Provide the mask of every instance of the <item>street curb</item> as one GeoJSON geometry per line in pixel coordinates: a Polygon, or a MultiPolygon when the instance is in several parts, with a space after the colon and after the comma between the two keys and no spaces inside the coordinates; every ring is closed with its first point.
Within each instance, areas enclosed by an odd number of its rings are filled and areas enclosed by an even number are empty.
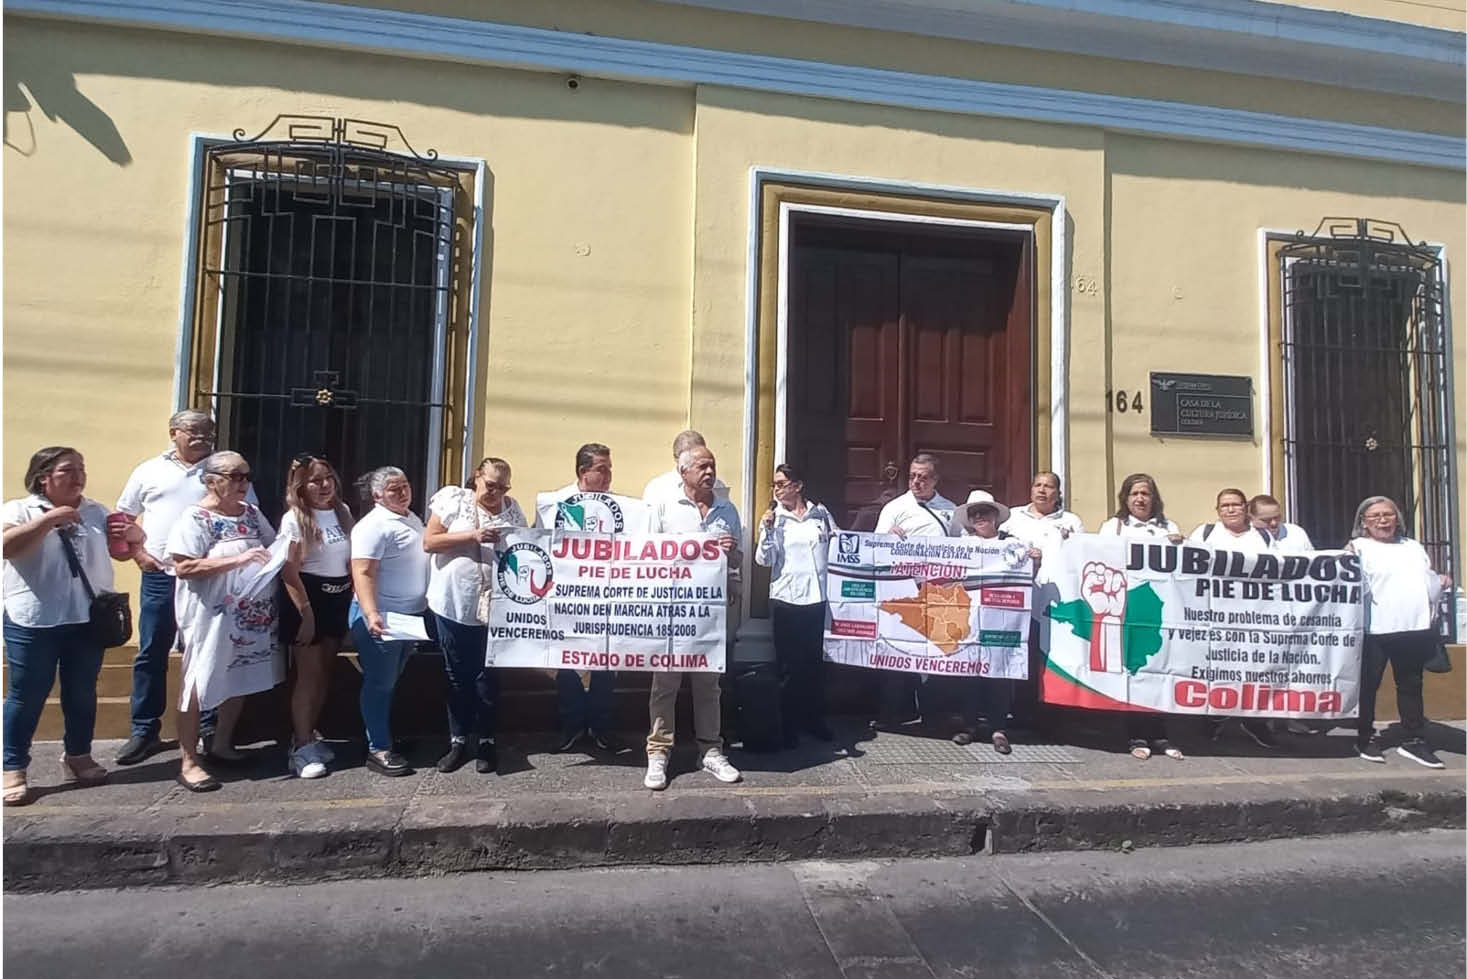
{"type": "Polygon", "coordinates": [[[3,874],[6,891],[244,882],[294,883],[354,877],[435,875],[480,870],[515,870],[819,859],[867,859],[1184,845],[1367,831],[1460,828],[1467,824],[1467,792],[1455,781],[1444,785],[1389,787],[1300,782],[1288,785],[1242,784],[1151,788],[1142,802],[1124,790],[1058,787],[988,792],[921,791],[641,794],[602,796],[530,796],[499,801],[455,797],[314,807],[253,804],[174,815],[156,809],[107,815],[55,812],[33,818],[7,818],[3,874]]]}

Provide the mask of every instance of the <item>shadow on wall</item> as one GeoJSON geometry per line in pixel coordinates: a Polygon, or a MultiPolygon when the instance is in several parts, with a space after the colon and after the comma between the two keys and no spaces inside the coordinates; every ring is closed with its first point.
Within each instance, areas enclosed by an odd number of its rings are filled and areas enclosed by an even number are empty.
{"type": "Polygon", "coordinates": [[[37,132],[31,112],[39,110],[52,122],[59,121],[69,126],[114,164],[125,166],[132,164],[132,154],[112,119],[103,109],[77,89],[75,73],[58,56],[65,48],[48,46],[43,52],[22,44],[6,44],[4,70],[4,145],[24,156],[32,156],[37,150],[37,132]]]}

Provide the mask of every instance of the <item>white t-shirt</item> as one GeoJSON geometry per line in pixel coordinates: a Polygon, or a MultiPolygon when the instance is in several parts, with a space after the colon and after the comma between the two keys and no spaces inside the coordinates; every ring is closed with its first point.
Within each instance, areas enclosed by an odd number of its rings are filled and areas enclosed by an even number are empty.
{"type": "MultiPolygon", "coordinates": [[[[341,525],[337,512],[333,509],[315,509],[314,516],[321,535],[319,540],[309,542],[301,566],[301,572],[321,577],[336,578],[350,575],[351,540],[341,525]]],[[[304,542],[304,535],[294,510],[287,510],[280,521],[279,536],[291,541],[304,542]]]]}
{"type": "MultiPolygon", "coordinates": [[[[682,476],[675,469],[655,477],[646,484],[642,498],[644,502],[654,505],[682,498],[686,498],[682,476]]],[[[729,499],[729,489],[721,479],[715,478],[713,490],[715,499],[725,500],[729,499]]]]}
{"type": "Polygon", "coordinates": [[[771,600],[803,606],[816,604],[826,599],[826,576],[830,535],[838,528],[823,504],[809,504],[803,518],[781,505],[775,509],[775,522],[772,530],[766,528],[761,519],[758,544],[755,554],[755,562],[772,570],[769,594],[771,600]]]}
{"type": "Polygon", "coordinates": [[[1084,532],[1083,521],[1076,515],[1061,508],[1043,516],[1033,510],[1032,504],[1013,507],[1009,519],[1003,523],[999,529],[1032,547],[1039,548],[1042,556],[1036,572],[1036,581],[1041,583],[1050,581],[1063,544],[1070,536],[1084,532]]]}
{"type": "Polygon", "coordinates": [[[1428,555],[1418,542],[1409,538],[1400,538],[1395,541],[1380,541],[1369,538],[1355,538],[1349,545],[1361,559],[1367,591],[1366,630],[1368,634],[1385,634],[1430,629],[1442,590],[1439,576],[1432,570],[1428,555]]]}
{"type": "Polygon", "coordinates": [[[1272,535],[1275,550],[1283,553],[1298,554],[1313,551],[1315,547],[1306,531],[1297,525],[1281,522],[1277,534],[1272,535]]]}
{"type": "Polygon", "coordinates": [[[898,528],[907,536],[949,536],[955,504],[940,495],[934,495],[930,500],[920,501],[909,491],[885,504],[879,514],[875,528],[875,533],[891,533],[898,528]]]}
{"type": "Polygon", "coordinates": [[[1200,525],[1189,536],[1189,541],[1202,544],[1211,548],[1254,554],[1275,550],[1272,538],[1265,532],[1249,526],[1242,532],[1236,534],[1219,522],[1200,525]]]}
{"type": "MultiPolygon", "coordinates": [[[[4,614],[19,626],[41,628],[89,622],[89,602],[81,581],[73,576],[58,530],[51,530],[38,544],[22,555],[3,559],[4,614]]],[[[84,497],[78,509],[83,522],[66,529],[83,570],[95,593],[114,591],[113,567],[108,551],[106,521],[108,511],[104,506],[84,497]]],[[[25,524],[41,516],[52,504],[41,495],[7,501],[0,512],[0,520],[6,525],[25,524]]]]}
{"type": "Polygon", "coordinates": [[[1114,516],[1103,522],[1098,532],[1102,535],[1117,535],[1125,537],[1154,538],[1163,538],[1171,536],[1180,536],[1180,531],[1176,524],[1169,520],[1159,521],[1154,518],[1146,521],[1139,520],[1128,513],[1123,522],[1114,516]]]}
{"type": "Polygon", "coordinates": [[[378,612],[420,613],[427,607],[426,594],[429,571],[429,555],[423,550],[422,541],[424,525],[414,512],[401,515],[378,503],[354,525],[350,535],[352,559],[370,559],[378,561],[376,605],[378,612]]]}
{"type": "MultiPolygon", "coordinates": [[[[463,545],[450,552],[430,554],[430,571],[427,589],[427,605],[436,614],[458,623],[472,625],[480,624],[477,613],[479,596],[482,588],[492,588],[496,565],[495,544],[479,544],[476,562],[473,548],[463,545]]],[[[477,528],[522,528],[528,526],[526,518],[516,501],[506,496],[500,514],[492,514],[476,502],[473,490],[458,486],[446,486],[429,500],[429,515],[436,516],[447,532],[458,532],[477,528]]]]}
{"type": "MultiPolygon", "coordinates": [[[[190,465],[179,459],[175,451],[171,450],[138,465],[129,478],[119,498],[116,509],[140,518],[146,537],[144,547],[149,555],[171,571],[171,564],[167,544],[171,530],[186,509],[199,503],[208,492],[201,479],[205,459],[190,465]]],[[[257,506],[258,500],[252,485],[247,492],[246,501],[257,506]]]]}

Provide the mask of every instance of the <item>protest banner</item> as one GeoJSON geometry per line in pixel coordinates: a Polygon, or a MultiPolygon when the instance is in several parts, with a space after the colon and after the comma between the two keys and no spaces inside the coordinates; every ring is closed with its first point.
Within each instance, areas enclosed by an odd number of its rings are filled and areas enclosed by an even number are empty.
{"type": "Polygon", "coordinates": [[[824,641],[826,659],[841,664],[915,673],[1023,679],[1027,677],[1027,645],[1033,572],[1026,545],[1013,539],[901,537],[842,531],[831,538],[827,574],[829,614],[824,641]]]}
{"type": "Polygon", "coordinates": [[[1040,691],[1047,703],[1103,709],[1266,717],[1337,718],[1352,716],[1357,708],[1363,625],[1361,570],[1357,557],[1343,552],[1253,555],[1202,546],[1079,534],[1067,540],[1053,579],[1058,598],[1048,606],[1050,645],[1040,691]]]}
{"type": "Polygon", "coordinates": [[[644,534],[648,532],[650,520],[650,507],[640,499],[599,492],[583,492],[573,489],[537,494],[536,504],[539,526],[546,529],[560,529],[602,534],[644,534]]]}
{"type": "Polygon", "coordinates": [[[532,529],[505,533],[497,548],[486,656],[487,666],[555,669],[719,672],[723,670],[727,611],[727,560],[714,535],[602,535],[560,530],[532,529]]]}

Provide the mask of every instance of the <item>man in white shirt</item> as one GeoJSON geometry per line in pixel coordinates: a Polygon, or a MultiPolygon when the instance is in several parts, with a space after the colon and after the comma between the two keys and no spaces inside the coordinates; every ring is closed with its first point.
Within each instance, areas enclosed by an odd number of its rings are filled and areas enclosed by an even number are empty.
{"type": "MultiPolygon", "coordinates": [[[[655,505],[665,501],[678,499],[683,493],[683,479],[676,467],[677,461],[686,450],[707,446],[702,433],[689,429],[681,432],[675,437],[672,448],[672,455],[675,465],[673,469],[654,478],[646,484],[641,498],[650,505],[655,505]]],[[[717,498],[726,500],[730,494],[727,485],[715,477],[713,491],[717,498]]]]}
{"type": "MultiPolygon", "coordinates": [[[[740,573],[742,528],[739,514],[730,500],[715,497],[716,459],[706,446],[699,445],[684,450],[678,460],[678,470],[682,474],[683,492],[679,497],[658,503],[652,517],[651,532],[675,534],[716,533],[728,561],[729,636],[736,631],[740,573]]],[[[722,750],[720,673],[698,672],[688,674],[691,689],[695,735],[702,755],[702,768],[722,782],[738,782],[742,775],[731,765],[722,750]]],[[[684,674],[680,672],[656,672],[652,677],[649,711],[651,728],[647,740],[648,765],[644,786],[658,791],[666,787],[668,758],[674,743],[676,699],[684,674]]]]}
{"type": "MultiPolygon", "coordinates": [[[[589,684],[583,684],[581,671],[560,668],[556,674],[558,711],[562,735],[554,751],[561,753],[570,751],[587,733],[602,751],[617,753],[622,747],[611,731],[616,674],[614,670],[588,670],[589,684]]],[[[578,493],[611,493],[613,469],[610,448],[600,443],[586,443],[577,450],[575,461],[576,481],[552,494],[559,501],[578,493]]]]}
{"type": "MultiPolygon", "coordinates": [[[[906,537],[923,536],[949,536],[955,504],[936,492],[940,477],[939,462],[935,456],[924,452],[914,456],[909,465],[908,491],[885,504],[878,517],[874,532],[906,537]]],[[[893,729],[921,718],[916,692],[922,677],[914,673],[881,670],[878,683],[880,703],[878,717],[869,723],[873,729],[893,729]]]]}
{"type": "Polygon", "coordinates": [[[1275,549],[1282,553],[1297,554],[1311,551],[1315,549],[1310,537],[1302,527],[1282,521],[1282,509],[1280,503],[1270,494],[1258,494],[1248,501],[1247,510],[1252,526],[1267,533],[1273,539],[1275,549]]]}
{"type": "MultiPolygon", "coordinates": [[[[202,464],[214,449],[216,429],[212,416],[199,410],[182,410],[169,419],[170,450],[138,464],[126,484],[115,508],[140,520],[147,539],[135,559],[142,572],[137,623],[138,651],[133,667],[133,685],[131,699],[131,736],[117,754],[118,765],[138,764],[159,748],[161,721],[166,706],[168,658],[177,633],[174,612],[174,579],[166,544],[173,525],[188,507],[198,503],[207,492],[201,478],[202,464]]],[[[212,737],[214,711],[201,715],[201,729],[206,739],[212,737]]],[[[257,502],[252,487],[247,499],[257,502]]]]}

